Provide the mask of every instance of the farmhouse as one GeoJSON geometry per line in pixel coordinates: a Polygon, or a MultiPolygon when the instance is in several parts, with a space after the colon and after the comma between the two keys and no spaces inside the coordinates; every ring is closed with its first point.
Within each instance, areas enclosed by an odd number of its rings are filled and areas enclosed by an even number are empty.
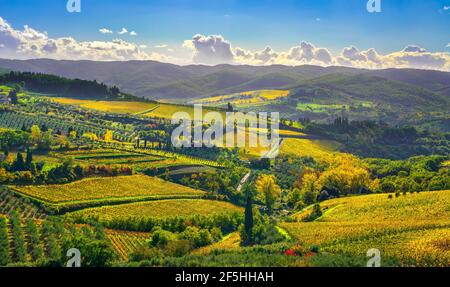
{"type": "MultiPolygon", "coordinates": [[[[1,94],[0,95],[0,104],[10,104],[11,100],[10,99],[7,95],[1,94]]],[[[1,93],[1,89],[0,91],[1,93]]]]}

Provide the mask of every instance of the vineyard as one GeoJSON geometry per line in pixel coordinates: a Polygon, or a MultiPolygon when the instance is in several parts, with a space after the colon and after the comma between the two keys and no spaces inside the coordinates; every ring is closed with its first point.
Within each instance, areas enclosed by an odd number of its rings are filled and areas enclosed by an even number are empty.
{"type": "Polygon", "coordinates": [[[113,206],[104,206],[96,208],[91,208],[78,211],[68,214],[76,218],[97,218],[102,222],[106,222],[114,220],[120,220],[132,218],[164,218],[168,217],[202,215],[209,215],[242,212],[242,208],[236,206],[230,203],[220,201],[192,199],[178,199],[174,200],[163,200],[144,202],[125,204],[113,206]]]}
{"type": "MultiPolygon", "coordinates": [[[[378,248],[386,257],[398,260],[401,265],[426,266],[432,264],[438,264],[444,267],[449,261],[449,252],[450,216],[448,208],[450,204],[450,191],[438,191],[436,192],[425,192],[418,194],[409,194],[396,198],[388,198],[386,194],[353,197],[330,200],[323,203],[324,215],[315,221],[308,223],[299,222],[295,223],[281,223],[281,227],[285,228],[294,237],[301,242],[320,246],[324,251],[341,254],[362,255],[370,248],[378,248]]],[[[303,212],[297,216],[298,221],[303,218],[303,212]]]]}
{"type": "Polygon", "coordinates": [[[111,242],[113,247],[119,255],[122,260],[126,261],[128,258],[130,253],[146,245],[150,235],[149,233],[138,232],[122,231],[107,229],[105,231],[106,235],[111,242]]]}
{"type": "MultiPolygon", "coordinates": [[[[16,130],[26,129],[29,130],[35,125],[40,127],[44,126],[55,131],[60,131],[68,134],[70,128],[75,131],[80,135],[87,133],[92,133],[101,139],[111,127],[78,121],[71,121],[66,119],[58,118],[42,114],[37,117],[37,116],[30,114],[0,109],[0,127],[16,130]]],[[[130,137],[131,135],[122,131],[114,131],[113,135],[115,139],[124,140],[130,137]]]]}
{"type": "Polygon", "coordinates": [[[0,214],[6,215],[10,215],[14,212],[18,212],[22,218],[29,219],[29,218],[38,219],[45,219],[47,216],[44,211],[44,210],[32,204],[30,200],[15,196],[15,195],[6,188],[0,188],[0,214]]]}
{"type": "Polygon", "coordinates": [[[150,177],[143,175],[136,175],[132,176],[124,176],[97,178],[89,178],[67,184],[61,185],[29,186],[16,186],[12,188],[18,192],[39,200],[54,204],[67,204],[94,201],[107,201],[112,202],[117,199],[142,200],[173,198],[200,197],[204,195],[204,192],[196,190],[169,182],[164,181],[158,178],[150,177]]]}

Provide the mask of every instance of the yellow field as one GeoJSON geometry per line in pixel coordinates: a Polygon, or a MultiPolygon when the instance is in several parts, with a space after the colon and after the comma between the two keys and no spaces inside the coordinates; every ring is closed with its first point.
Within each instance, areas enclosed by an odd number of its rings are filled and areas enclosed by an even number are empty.
{"type": "MultiPolygon", "coordinates": [[[[187,112],[193,120],[194,114],[194,110],[193,106],[188,106],[171,104],[123,101],[105,101],[85,100],[81,99],[52,97],[50,100],[63,104],[79,106],[83,108],[92,109],[110,113],[125,114],[141,114],[150,117],[171,119],[174,114],[178,112],[187,112]]],[[[214,110],[203,108],[203,114],[214,110]]],[[[222,116],[226,115],[222,112],[221,112],[222,116]]]]}
{"type": "Polygon", "coordinates": [[[258,90],[256,91],[251,91],[220,96],[216,96],[197,100],[192,103],[196,103],[215,106],[227,105],[226,104],[230,103],[234,106],[247,106],[252,105],[265,104],[269,101],[272,101],[289,96],[289,91],[285,90],[258,90]]]}
{"type": "Polygon", "coordinates": [[[105,231],[106,236],[110,240],[113,247],[119,255],[120,259],[127,260],[129,255],[134,251],[138,249],[139,247],[146,246],[148,240],[150,236],[150,233],[138,232],[122,231],[107,229],[105,231]]]}
{"type": "MultiPolygon", "coordinates": [[[[194,120],[194,108],[193,106],[189,106],[170,104],[159,104],[158,108],[157,108],[152,111],[148,113],[143,113],[144,116],[160,118],[172,119],[173,115],[178,112],[183,112],[188,113],[192,120],[194,120]]],[[[214,111],[214,110],[203,108],[202,110],[202,114],[204,115],[209,112],[214,111]]],[[[223,119],[225,119],[225,113],[223,112],[219,112],[222,116],[223,119]]]]}
{"type": "Polygon", "coordinates": [[[122,114],[130,113],[131,114],[143,112],[150,109],[157,107],[159,105],[156,103],[136,102],[124,101],[103,101],[87,100],[68,98],[48,98],[59,103],[64,104],[70,105],[74,105],[89,109],[93,109],[105,112],[115,113],[122,114]]]}
{"type": "MultiPolygon", "coordinates": [[[[320,245],[323,251],[339,254],[347,254],[364,256],[368,249],[377,248],[382,252],[382,256],[398,259],[401,265],[417,265],[421,266],[434,265],[444,266],[450,262],[450,191],[436,191],[409,195],[389,199],[387,194],[373,195],[335,199],[323,202],[321,206],[325,215],[313,222],[282,223],[279,225],[286,230],[295,238],[302,243],[320,245]]],[[[297,215],[300,220],[308,210],[297,215]]]]}
{"type": "Polygon", "coordinates": [[[204,192],[180,185],[164,181],[158,178],[141,175],[135,175],[133,176],[105,177],[95,178],[89,178],[67,184],[61,185],[27,186],[17,186],[13,187],[16,191],[41,200],[52,203],[60,203],[77,201],[104,200],[123,198],[153,197],[158,198],[182,196],[202,196],[204,192]]]}
{"type": "Polygon", "coordinates": [[[113,206],[106,206],[95,208],[86,209],[71,213],[76,216],[91,216],[98,217],[102,221],[108,221],[113,219],[136,218],[146,218],[151,217],[160,218],[180,216],[201,215],[209,215],[234,212],[243,212],[243,209],[227,202],[208,200],[192,199],[178,199],[174,200],[163,200],[125,204],[113,206]]]}
{"type": "Polygon", "coordinates": [[[308,156],[312,157],[319,161],[329,162],[334,156],[339,144],[333,141],[321,140],[306,139],[292,138],[286,138],[281,148],[281,154],[287,154],[305,157],[308,156]]]}

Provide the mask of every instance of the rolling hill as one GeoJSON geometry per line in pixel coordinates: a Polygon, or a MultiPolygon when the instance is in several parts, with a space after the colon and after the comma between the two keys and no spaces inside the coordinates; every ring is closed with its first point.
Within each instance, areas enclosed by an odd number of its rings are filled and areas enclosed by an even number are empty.
{"type": "Polygon", "coordinates": [[[296,239],[304,243],[317,245],[325,252],[343,255],[364,256],[369,248],[378,248],[383,255],[383,261],[396,260],[400,266],[448,266],[450,255],[448,247],[450,230],[449,211],[448,207],[450,191],[433,191],[435,192],[412,193],[390,198],[385,194],[380,194],[343,198],[332,199],[321,203],[323,215],[312,222],[300,222],[304,216],[311,212],[311,206],[296,215],[299,222],[281,222],[280,226],[285,229],[296,239]]]}
{"type": "MultiPolygon", "coordinates": [[[[260,105],[251,105],[252,111],[271,111],[280,112],[282,117],[296,119],[300,117],[325,122],[332,120],[344,110],[352,120],[380,120],[397,124],[424,124],[442,129],[449,117],[448,112],[450,105],[450,73],[427,70],[402,69],[368,70],[342,67],[294,66],[274,65],[270,66],[226,65],[209,66],[199,65],[180,66],[150,61],[106,62],[82,61],[61,61],[42,59],[21,61],[0,59],[0,66],[4,69],[47,73],[72,78],[94,80],[110,85],[116,85],[121,91],[149,99],[154,99],[166,102],[185,104],[211,97],[262,90],[289,90],[289,96],[276,102],[265,102],[260,105]]],[[[242,107],[243,112],[248,107],[242,107]]]]}
{"type": "Polygon", "coordinates": [[[268,66],[241,66],[227,65],[209,66],[199,65],[179,66],[171,64],[149,61],[106,62],[84,61],[60,61],[47,59],[15,60],[0,59],[0,67],[10,70],[36,72],[57,75],[69,78],[76,78],[88,80],[95,80],[110,85],[115,85],[125,92],[152,99],[171,98],[187,100],[204,96],[224,94],[235,92],[242,92],[248,90],[278,88],[282,86],[294,84],[298,81],[335,73],[360,73],[364,70],[341,67],[298,66],[294,67],[278,65],[268,66]]]}

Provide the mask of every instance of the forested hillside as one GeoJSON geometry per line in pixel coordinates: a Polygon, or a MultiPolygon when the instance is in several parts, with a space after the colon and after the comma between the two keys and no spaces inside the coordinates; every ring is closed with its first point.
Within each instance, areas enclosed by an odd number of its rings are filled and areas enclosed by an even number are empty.
{"type": "Polygon", "coordinates": [[[81,98],[104,99],[114,100],[133,97],[122,94],[117,87],[109,87],[102,83],[98,83],[97,81],[91,81],[75,79],[69,79],[51,75],[27,72],[15,72],[11,71],[11,72],[0,75],[0,85],[9,85],[14,84],[19,87],[32,92],[48,94],[55,94],[53,95],[81,98]]]}

